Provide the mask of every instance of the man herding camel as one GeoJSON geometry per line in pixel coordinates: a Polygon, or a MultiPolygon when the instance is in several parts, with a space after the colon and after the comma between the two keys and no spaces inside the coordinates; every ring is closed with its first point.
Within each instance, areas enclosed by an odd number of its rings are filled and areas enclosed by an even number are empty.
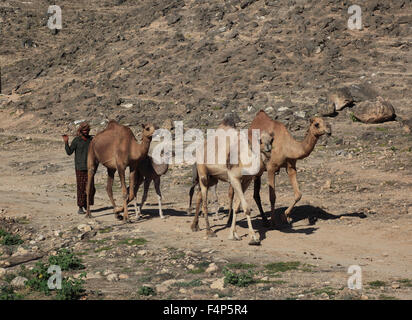
{"type": "MultiPolygon", "coordinates": [[[[78,213],[83,214],[86,212],[82,208],[86,209],[87,205],[87,200],[86,189],[88,176],[87,167],[87,157],[89,145],[93,137],[89,135],[90,129],[90,125],[86,122],[82,122],[79,127],[77,131],[77,136],[73,140],[70,146],[68,141],[69,139],[67,135],[62,136],[65,143],[65,148],[67,155],[71,155],[75,151],[75,167],[77,187],[77,204],[79,208],[78,213]]],[[[90,201],[92,205],[94,201],[95,188],[92,180],[92,189],[90,201]]]]}

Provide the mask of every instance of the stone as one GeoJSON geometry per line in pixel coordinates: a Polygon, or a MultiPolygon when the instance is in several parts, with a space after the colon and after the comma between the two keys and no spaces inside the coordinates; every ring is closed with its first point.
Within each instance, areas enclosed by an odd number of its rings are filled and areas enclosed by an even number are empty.
{"type": "Polygon", "coordinates": [[[351,105],[353,102],[353,98],[351,93],[349,89],[347,88],[340,88],[331,92],[329,95],[329,102],[335,106],[336,111],[340,111],[347,106],[351,105]]]}
{"type": "Polygon", "coordinates": [[[218,271],[218,267],[215,263],[211,263],[205,271],[207,273],[214,273],[218,271]]]}
{"type": "Polygon", "coordinates": [[[27,278],[19,276],[17,276],[11,281],[11,285],[15,288],[21,288],[25,287],[25,283],[29,280],[27,278]]]}
{"type": "Polygon", "coordinates": [[[120,280],[124,280],[129,279],[129,276],[126,274],[120,274],[119,277],[120,280]]]}
{"type": "Polygon", "coordinates": [[[392,120],[396,117],[395,111],[392,105],[381,97],[378,97],[376,101],[366,101],[359,103],[354,110],[354,114],[355,118],[364,123],[380,123],[392,120]]]}
{"type": "Polygon", "coordinates": [[[224,290],[224,278],[221,278],[217,279],[213,282],[212,283],[210,286],[211,289],[224,290]]]}
{"type": "Polygon", "coordinates": [[[119,281],[119,276],[116,274],[112,273],[108,275],[106,276],[108,277],[106,277],[108,281],[112,282],[116,282],[119,281]]]}
{"type": "Polygon", "coordinates": [[[6,273],[6,269],[4,268],[0,268],[0,279],[5,276],[6,273]]]}
{"type": "Polygon", "coordinates": [[[81,225],[77,226],[77,229],[81,232],[85,233],[91,231],[92,229],[93,228],[89,225],[85,224],[79,224],[81,225]]]}
{"type": "Polygon", "coordinates": [[[38,235],[35,239],[35,241],[42,241],[46,239],[45,236],[40,234],[41,235],[38,235]]]}

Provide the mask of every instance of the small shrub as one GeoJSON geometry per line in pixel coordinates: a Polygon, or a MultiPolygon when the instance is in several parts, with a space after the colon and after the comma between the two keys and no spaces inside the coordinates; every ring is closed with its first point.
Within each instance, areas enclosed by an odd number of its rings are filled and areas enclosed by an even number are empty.
{"type": "Polygon", "coordinates": [[[3,245],[18,245],[23,243],[23,241],[20,237],[19,235],[14,235],[2,229],[0,229],[0,244],[3,245]]]}
{"type": "Polygon", "coordinates": [[[13,287],[9,285],[5,285],[7,286],[1,286],[0,289],[0,301],[3,300],[20,300],[24,297],[22,295],[15,293],[13,287]]]}
{"type": "Polygon", "coordinates": [[[50,295],[50,290],[47,282],[50,275],[47,271],[49,266],[45,264],[42,262],[37,262],[35,266],[31,271],[31,275],[26,283],[26,287],[27,286],[33,290],[36,291],[43,293],[46,295],[50,295]]]}
{"type": "Polygon", "coordinates": [[[72,279],[64,278],[62,281],[62,288],[59,290],[55,290],[57,291],[56,298],[58,300],[77,300],[81,298],[84,294],[85,290],[83,287],[85,281],[81,279],[86,276],[86,273],[82,273],[79,279],[72,279]]]}
{"type": "Polygon", "coordinates": [[[143,286],[139,288],[138,293],[139,295],[146,296],[155,296],[156,294],[155,289],[151,288],[152,287],[143,286]]]}
{"type": "Polygon", "coordinates": [[[244,270],[256,268],[256,265],[252,264],[242,263],[232,263],[227,265],[227,267],[230,269],[242,269],[244,270]]]}
{"type": "Polygon", "coordinates": [[[201,280],[197,279],[195,279],[188,282],[177,282],[172,285],[172,286],[177,287],[194,287],[201,286],[203,284],[201,280]]]}
{"type": "Polygon", "coordinates": [[[382,287],[386,285],[386,283],[382,281],[378,280],[374,281],[367,283],[372,287],[376,287],[374,288],[381,287],[382,287]]]}
{"type": "Polygon", "coordinates": [[[49,261],[50,265],[58,265],[61,269],[62,271],[75,270],[80,270],[85,268],[85,267],[81,262],[81,261],[71,250],[62,248],[64,249],[59,250],[58,254],[55,256],[51,256],[49,257],[49,261]]]}
{"type": "Polygon", "coordinates": [[[119,241],[119,244],[123,244],[131,246],[134,245],[144,245],[147,241],[146,239],[142,238],[137,238],[135,239],[131,238],[129,239],[124,239],[119,241]]]}
{"type": "Polygon", "coordinates": [[[237,274],[233,272],[226,268],[223,271],[224,275],[225,275],[224,279],[224,283],[226,284],[230,284],[241,287],[246,287],[249,285],[254,283],[253,275],[251,271],[244,273],[237,274]]]}
{"type": "Polygon", "coordinates": [[[268,271],[273,272],[285,272],[291,270],[295,270],[299,267],[300,263],[301,262],[296,261],[293,261],[289,262],[282,262],[272,263],[265,265],[265,267],[268,271]]]}

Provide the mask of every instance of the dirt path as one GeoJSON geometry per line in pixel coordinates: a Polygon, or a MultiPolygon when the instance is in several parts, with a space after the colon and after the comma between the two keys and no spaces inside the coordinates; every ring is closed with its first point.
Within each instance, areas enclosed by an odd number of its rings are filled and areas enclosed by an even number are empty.
{"type": "MultiPolygon", "coordinates": [[[[158,215],[156,198],[153,192],[149,193],[144,219],[128,225],[115,220],[104,188],[106,176],[105,171],[100,168],[96,176],[97,193],[92,222],[76,214],[75,189],[73,159],[66,156],[59,137],[48,137],[42,134],[18,136],[2,132],[0,136],[3,150],[0,155],[1,182],[0,187],[0,206],[3,210],[2,216],[17,217],[26,217],[37,234],[48,234],[46,242],[55,240],[52,234],[71,231],[81,224],[90,223],[95,230],[112,228],[108,235],[112,240],[122,236],[143,235],[150,243],[146,248],[154,253],[171,248],[184,252],[196,252],[208,261],[254,263],[261,265],[284,261],[299,261],[301,265],[310,266],[313,272],[305,275],[305,280],[292,274],[286,274],[282,277],[293,283],[304,283],[308,286],[321,287],[325,285],[345,290],[348,277],[347,270],[350,265],[361,265],[364,287],[363,293],[373,297],[412,298],[411,287],[396,288],[398,281],[412,278],[412,241],[410,236],[412,229],[412,215],[405,202],[412,192],[410,174],[397,170],[386,172],[375,167],[363,168],[363,160],[342,158],[330,163],[325,160],[337,151],[320,146],[308,159],[298,164],[299,172],[298,176],[303,194],[303,198],[293,213],[294,223],[292,229],[270,230],[262,227],[256,206],[253,204],[254,227],[259,231],[262,241],[261,247],[247,246],[247,223],[242,213],[238,223],[241,241],[235,242],[227,240],[226,216],[222,219],[210,218],[217,237],[207,239],[204,228],[204,219],[200,219],[201,232],[191,233],[190,227],[193,217],[186,214],[191,168],[173,166],[162,181],[165,220],[161,220],[158,215]],[[366,284],[378,280],[387,284],[375,290],[366,284]],[[397,188],[395,184],[402,185],[402,189],[397,188]],[[348,190],[347,181],[352,184],[348,190]]],[[[283,210],[292,200],[293,194],[285,173],[281,172],[277,179],[277,210],[283,210]]],[[[89,286],[96,286],[109,297],[126,298],[121,291],[122,285],[133,291],[133,283],[119,285],[118,291],[110,291],[103,283],[91,285],[94,280],[89,280],[89,286]]],[[[284,291],[269,290],[278,298],[297,297],[298,291],[290,283],[284,291]]],[[[112,264],[97,255],[89,261],[95,261],[98,270],[110,269],[112,264]]],[[[218,190],[221,206],[226,202],[226,185],[220,184],[218,190]]],[[[268,209],[266,177],[261,191],[264,208],[268,209]]],[[[115,198],[120,199],[120,190],[117,183],[115,187],[115,198]]],[[[206,293],[198,295],[193,293],[193,297],[204,298],[209,297],[206,293]]],[[[250,189],[247,193],[247,200],[253,201],[250,189]]],[[[232,294],[233,298],[241,298],[244,293],[232,294]]],[[[116,261],[121,264],[125,257],[119,256],[116,261]]],[[[151,284],[158,285],[165,279],[160,279],[151,284]]],[[[75,250],[83,246],[73,243],[75,250]]]]}

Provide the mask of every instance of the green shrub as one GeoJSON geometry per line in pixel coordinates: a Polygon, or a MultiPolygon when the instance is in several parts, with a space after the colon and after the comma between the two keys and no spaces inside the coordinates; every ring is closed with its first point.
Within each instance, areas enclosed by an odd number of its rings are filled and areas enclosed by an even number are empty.
{"type": "Polygon", "coordinates": [[[0,287],[0,300],[19,300],[23,298],[23,296],[19,294],[15,293],[13,287],[9,285],[4,286],[0,287]]]}
{"type": "Polygon", "coordinates": [[[254,283],[253,274],[251,271],[249,271],[245,273],[241,273],[237,274],[233,272],[226,268],[223,271],[224,275],[225,275],[224,279],[224,283],[226,284],[230,284],[241,287],[246,287],[249,285],[254,283]]]}
{"type": "Polygon", "coordinates": [[[139,288],[138,293],[139,295],[146,296],[152,296],[150,295],[155,296],[156,294],[156,293],[155,289],[151,288],[152,287],[143,286],[139,288]]]}
{"type": "Polygon", "coordinates": [[[80,270],[85,268],[85,266],[80,262],[82,262],[71,250],[67,249],[60,249],[57,255],[55,256],[51,256],[49,257],[49,261],[50,265],[58,265],[61,269],[62,271],[75,270],[80,270]]]}
{"type": "Polygon", "coordinates": [[[82,278],[86,277],[86,273],[82,273],[79,279],[70,279],[64,278],[62,281],[62,288],[59,290],[57,290],[56,299],[59,300],[77,300],[81,298],[84,294],[85,290],[83,286],[85,282],[82,278]]]}
{"type": "Polygon", "coordinates": [[[19,235],[13,235],[6,231],[2,229],[0,229],[0,244],[3,245],[18,245],[23,243],[23,241],[20,237],[19,235]]]}

